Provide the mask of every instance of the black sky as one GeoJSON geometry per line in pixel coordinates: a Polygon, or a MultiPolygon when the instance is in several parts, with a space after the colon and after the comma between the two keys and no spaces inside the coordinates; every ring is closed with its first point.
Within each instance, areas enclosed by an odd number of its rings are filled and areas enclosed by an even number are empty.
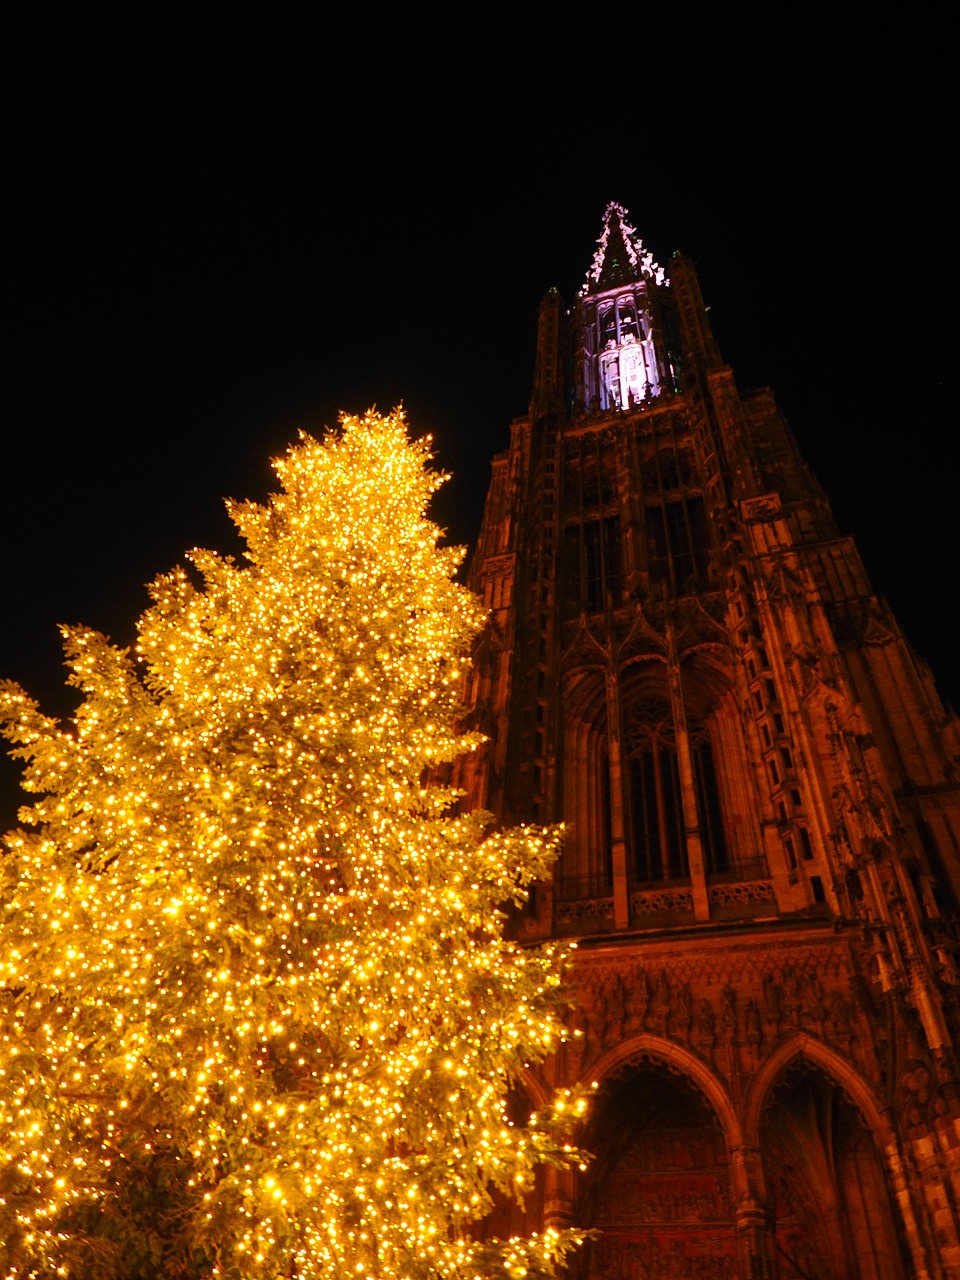
{"type": "Polygon", "coordinates": [[[661,263],[678,247],[695,259],[718,338],[742,388],[772,385],[844,528],[856,535],[871,575],[953,702],[960,701],[954,646],[957,582],[953,220],[945,191],[951,164],[946,38],[930,16],[750,4],[704,23],[692,9],[601,8],[561,32],[554,9],[503,25],[460,11],[422,22],[406,11],[385,28],[372,12],[205,29],[136,16],[114,26],[15,30],[5,246],[11,363],[6,385],[0,674],[20,680],[54,712],[65,708],[56,623],[84,621],[127,643],[146,598],[143,585],[194,545],[232,546],[222,496],[262,498],[270,487],[269,461],[303,429],[319,433],[339,412],[405,404],[416,431],[433,431],[440,463],[456,476],[438,501],[437,517],[462,542],[475,537],[492,454],[506,445],[508,421],[527,407],[539,296],[552,285],[572,299],[590,261],[605,203],[618,198],[661,263]]]}

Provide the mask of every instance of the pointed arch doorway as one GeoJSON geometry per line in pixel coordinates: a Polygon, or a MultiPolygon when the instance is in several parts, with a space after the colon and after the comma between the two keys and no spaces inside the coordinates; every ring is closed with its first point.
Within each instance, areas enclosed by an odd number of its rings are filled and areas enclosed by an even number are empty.
{"type": "Polygon", "coordinates": [[[842,1088],[821,1069],[799,1058],[784,1071],[770,1092],[761,1123],[761,1145],[767,1188],[773,1210],[776,1249],[781,1280],[907,1280],[904,1255],[875,1137],[861,1114],[842,1088]]]}
{"type": "Polygon", "coordinates": [[[714,1109],[689,1079],[651,1058],[632,1064],[604,1085],[584,1145],[597,1155],[583,1180],[575,1221],[601,1233],[586,1246],[571,1272],[580,1280],[672,1280],[675,1276],[700,1280],[740,1280],[726,1140],[714,1109]]]}

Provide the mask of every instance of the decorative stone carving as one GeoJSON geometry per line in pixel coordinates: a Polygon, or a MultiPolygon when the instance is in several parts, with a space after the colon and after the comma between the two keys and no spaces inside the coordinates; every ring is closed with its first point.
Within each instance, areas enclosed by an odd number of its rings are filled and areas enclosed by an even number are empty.
{"type": "Polygon", "coordinates": [[[900,1080],[901,1104],[901,1122],[905,1136],[912,1139],[922,1136],[927,1126],[927,1110],[933,1091],[930,1070],[922,1063],[915,1060],[908,1064],[908,1068],[902,1075],[900,1080]]]}
{"type": "Polygon", "coordinates": [[[668,1027],[671,1037],[686,1045],[689,1041],[692,1022],[692,1001],[689,987],[687,983],[680,983],[676,991],[671,1016],[668,1027]]]}
{"type": "Polygon", "coordinates": [[[671,1009],[671,993],[669,980],[666,970],[662,969],[658,972],[648,1009],[647,1028],[655,1034],[662,1036],[666,1036],[667,1024],[671,1009]]]}
{"type": "Polygon", "coordinates": [[[877,599],[871,599],[864,603],[861,619],[861,635],[863,643],[868,646],[875,647],[887,645],[896,639],[895,633],[888,625],[882,609],[877,599]]]}
{"type": "Polygon", "coordinates": [[[682,1047],[699,1056],[737,1092],[740,1073],[752,1074],[785,1038],[803,1032],[840,1051],[869,1080],[877,1082],[883,1070],[859,1034],[860,1016],[850,995],[856,984],[849,941],[812,947],[792,947],[774,955],[764,950],[747,948],[738,954],[718,953],[711,963],[677,957],[668,964],[652,965],[636,959],[617,964],[588,960],[578,965],[577,984],[583,1011],[579,1025],[584,1034],[577,1044],[576,1061],[581,1079],[591,1063],[616,1045],[644,1032],[682,1047]]]}
{"type": "Polygon", "coordinates": [[[685,911],[693,912],[693,895],[690,889],[675,889],[671,890],[641,891],[630,894],[630,910],[632,914],[685,911]]]}
{"type": "Polygon", "coordinates": [[[725,986],[721,992],[721,1024],[724,1037],[730,1044],[738,1040],[737,1030],[738,1021],[737,1016],[737,992],[732,986],[725,986]]]}
{"type": "Polygon", "coordinates": [[[580,900],[569,902],[561,901],[557,907],[557,918],[559,924],[572,924],[582,920],[593,918],[608,920],[614,919],[614,901],[612,897],[580,900]]]}
{"type": "Polygon", "coordinates": [[[745,520],[752,523],[769,521],[777,517],[781,510],[781,500],[778,492],[770,492],[763,495],[742,501],[741,507],[745,520]]]}
{"type": "Polygon", "coordinates": [[[642,967],[636,966],[632,981],[628,981],[629,1005],[628,1030],[632,1035],[644,1029],[649,1001],[649,988],[645,972],[642,967]]]}
{"type": "Polygon", "coordinates": [[[745,1042],[754,1053],[758,1052],[763,1036],[763,1032],[760,1012],[755,1000],[751,999],[747,1003],[745,1015],[745,1042]]]}
{"type": "Polygon", "coordinates": [[[764,880],[762,881],[736,882],[711,885],[708,890],[710,906],[724,906],[743,905],[756,902],[775,902],[775,895],[772,881],[764,880]]]}
{"type": "Polygon", "coordinates": [[[713,1056],[716,1039],[716,1019],[710,1003],[705,999],[698,1002],[697,1011],[694,1021],[694,1037],[699,1054],[709,1062],[713,1062],[713,1056]]]}
{"type": "Polygon", "coordinates": [[[844,1049],[848,1048],[853,1031],[852,1010],[849,1001],[838,991],[830,998],[828,1009],[829,1020],[826,1024],[826,1035],[844,1049]]]}

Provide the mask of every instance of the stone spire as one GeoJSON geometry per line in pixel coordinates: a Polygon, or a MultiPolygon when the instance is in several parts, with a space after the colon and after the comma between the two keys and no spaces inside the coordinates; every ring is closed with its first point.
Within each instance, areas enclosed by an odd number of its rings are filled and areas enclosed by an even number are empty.
{"type": "Polygon", "coordinates": [[[636,230],[629,222],[627,210],[616,202],[610,202],[605,210],[602,229],[591,267],[581,290],[581,294],[600,292],[645,277],[659,284],[665,283],[665,272],[654,260],[652,255],[644,246],[636,230]]]}

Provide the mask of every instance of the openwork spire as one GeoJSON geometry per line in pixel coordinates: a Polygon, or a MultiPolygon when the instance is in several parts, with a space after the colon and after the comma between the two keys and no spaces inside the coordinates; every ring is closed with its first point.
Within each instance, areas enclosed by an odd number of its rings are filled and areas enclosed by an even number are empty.
{"type": "Polygon", "coordinates": [[[664,283],[665,271],[654,260],[652,255],[645,247],[636,230],[629,222],[627,210],[621,204],[611,201],[605,210],[602,230],[590,269],[581,291],[581,295],[609,288],[644,277],[654,280],[658,284],[664,283]]]}

